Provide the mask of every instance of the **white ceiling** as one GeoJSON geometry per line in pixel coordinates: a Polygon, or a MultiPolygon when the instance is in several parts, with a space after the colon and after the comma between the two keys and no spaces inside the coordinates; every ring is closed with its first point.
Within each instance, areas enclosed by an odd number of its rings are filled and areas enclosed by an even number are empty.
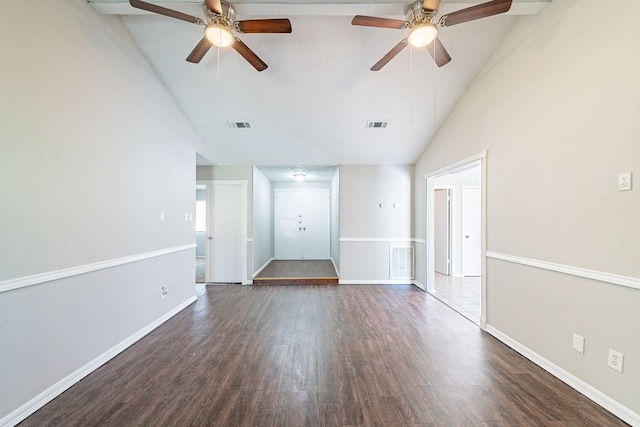
{"type": "MultiPolygon", "coordinates": [[[[184,60],[203,35],[203,27],[132,8],[127,1],[94,0],[90,3],[101,13],[118,15],[210,151],[199,158],[199,164],[240,165],[305,165],[310,171],[314,165],[363,164],[414,164],[437,130],[519,15],[538,13],[547,3],[541,0],[515,1],[507,14],[440,29],[439,37],[453,60],[439,69],[425,50],[407,48],[377,73],[368,69],[406,35],[408,31],[356,26],[349,24],[355,14],[403,19],[409,3],[396,0],[376,4],[361,2],[322,4],[303,0],[281,3],[234,1],[238,20],[261,18],[290,18],[292,34],[236,34],[270,67],[259,73],[235,51],[211,49],[198,65],[184,60]],[[366,129],[367,120],[390,120],[389,128],[372,130],[366,129]],[[232,129],[230,122],[250,122],[251,129],[232,129]]],[[[164,6],[202,18],[201,2],[173,3],[161,2],[164,6]]],[[[443,0],[438,15],[478,3],[454,3],[443,0]]]]}

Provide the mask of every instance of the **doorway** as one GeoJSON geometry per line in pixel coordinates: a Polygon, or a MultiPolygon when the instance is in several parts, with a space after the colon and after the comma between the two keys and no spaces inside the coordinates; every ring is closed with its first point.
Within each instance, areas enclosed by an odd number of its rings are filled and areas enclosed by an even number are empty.
{"type": "Polygon", "coordinates": [[[473,158],[458,163],[429,174],[427,180],[427,291],[472,321],[484,328],[485,324],[484,307],[485,307],[484,272],[484,194],[485,154],[481,153],[473,158]]]}

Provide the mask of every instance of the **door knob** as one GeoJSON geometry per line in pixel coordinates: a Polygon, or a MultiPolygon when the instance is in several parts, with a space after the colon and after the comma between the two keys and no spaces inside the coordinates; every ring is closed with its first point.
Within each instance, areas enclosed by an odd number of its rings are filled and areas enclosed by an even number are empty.
{"type": "Polygon", "coordinates": [[[214,238],[212,236],[208,236],[208,240],[212,240],[214,238]]]}
{"type": "Polygon", "coordinates": [[[469,235],[465,235],[465,238],[469,239],[467,238],[471,237],[469,235]]]}

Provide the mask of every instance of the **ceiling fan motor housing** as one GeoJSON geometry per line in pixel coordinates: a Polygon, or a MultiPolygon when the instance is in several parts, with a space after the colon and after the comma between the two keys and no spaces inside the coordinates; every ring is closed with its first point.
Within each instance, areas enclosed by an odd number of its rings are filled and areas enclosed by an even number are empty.
{"type": "Polygon", "coordinates": [[[405,17],[408,24],[407,28],[412,28],[417,25],[424,23],[432,23],[432,19],[436,16],[437,10],[431,11],[424,10],[422,6],[423,2],[418,0],[412,4],[406,13],[405,17]]]}
{"type": "Polygon", "coordinates": [[[220,15],[214,12],[207,8],[206,3],[202,5],[204,14],[207,18],[209,23],[216,23],[225,22],[230,28],[236,20],[236,15],[235,11],[231,5],[225,1],[221,1],[222,14],[220,15]]]}

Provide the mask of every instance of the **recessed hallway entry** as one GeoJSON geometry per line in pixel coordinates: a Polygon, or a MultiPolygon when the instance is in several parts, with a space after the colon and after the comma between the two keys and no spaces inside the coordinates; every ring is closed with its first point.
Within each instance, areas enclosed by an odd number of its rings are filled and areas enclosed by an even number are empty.
{"type": "Polygon", "coordinates": [[[275,194],[275,256],[277,260],[329,259],[330,255],[330,194],[328,189],[276,189],[275,194]]]}

